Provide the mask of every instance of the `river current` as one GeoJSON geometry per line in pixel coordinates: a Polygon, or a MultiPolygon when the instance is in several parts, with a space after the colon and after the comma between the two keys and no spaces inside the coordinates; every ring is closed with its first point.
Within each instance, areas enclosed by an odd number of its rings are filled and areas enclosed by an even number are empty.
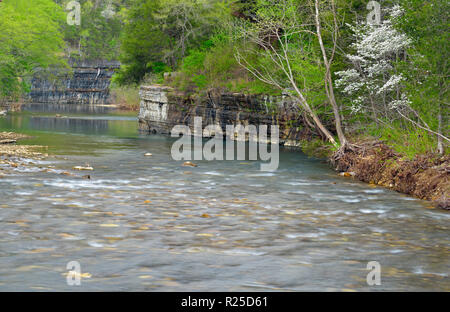
{"type": "Polygon", "coordinates": [[[15,131],[33,136],[20,144],[48,145],[50,157],[31,166],[19,166],[0,179],[0,290],[7,291],[329,291],[450,291],[449,213],[432,207],[429,203],[379,187],[362,183],[337,175],[324,160],[310,158],[300,152],[280,148],[280,166],[276,172],[261,172],[259,161],[195,161],[198,167],[182,167],[182,161],[172,160],[170,152],[174,139],[167,136],[138,134],[136,115],[106,110],[84,111],[40,111],[33,107],[26,107],[26,111],[0,119],[0,131],[15,131]],[[81,285],[69,286],[66,280],[69,261],[77,261],[81,268],[81,285]],[[368,286],[367,279],[369,261],[377,261],[381,268],[381,285],[368,286]],[[71,168],[89,164],[95,171],[77,172],[71,168]],[[80,178],[88,173],[92,179],[80,178]],[[57,119],[56,112],[65,116],[57,119]]]}

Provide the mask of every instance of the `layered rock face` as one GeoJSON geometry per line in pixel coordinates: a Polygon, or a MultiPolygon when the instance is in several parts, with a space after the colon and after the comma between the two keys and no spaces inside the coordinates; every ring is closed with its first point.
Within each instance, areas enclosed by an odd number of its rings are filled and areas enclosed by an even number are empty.
{"type": "Polygon", "coordinates": [[[100,104],[111,104],[111,99],[109,89],[111,78],[115,70],[120,69],[120,63],[116,61],[80,61],[68,60],[73,70],[73,75],[61,75],[57,73],[54,79],[51,80],[47,78],[36,77],[32,79],[31,93],[29,94],[30,102],[37,103],[70,104],[87,104],[91,105],[100,104]]]}
{"type": "MultiPolygon", "coordinates": [[[[283,96],[248,95],[237,93],[228,93],[214,94],[210,92],[204,96],[193,97],[165,86],[154,85],[150,86],[142,86],[140,90],[140,100],[139,127],[142,132],[169,134],[175,125],[186,125],[190,127],[192,133],[194,134],[194,117],[202,117],[202,124],[203,128],[209,125],[218,125],[226,134],[226,125],[232,125],[236,127],[239,124],[244,126],[253,125],[257,128],[262,125],[267,125],[269,133],[272,125],[278,125],[280,134],[280,144],[288,146],[298,146],[300,138],[305,135],[305,129],[298,117],[298,111],[295,104],[290,98],[283,96]]],[[[203,132],[203,137],[210,137],[211,133],[203,132]]]]}

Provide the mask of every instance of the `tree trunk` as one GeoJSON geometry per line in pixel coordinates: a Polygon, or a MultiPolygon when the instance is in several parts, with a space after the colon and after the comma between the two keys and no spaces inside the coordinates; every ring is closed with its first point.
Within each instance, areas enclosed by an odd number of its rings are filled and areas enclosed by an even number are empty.
{"type": "Polygon", "coordinates": [[[332,84],[331,72],[330,71],[328,67],[327,71],[326,84],[327,97],[328,96],[330,103],[332,107],[335,119],[335,125],[338,136],[341,146],[346,146],[348,142],[344,133],[342,126],[341,118],[338,105],[337,105],[332,84]]]}
{"type": "MultiPolygon", "coordinates": [[[[443,141],[442,137],[438,135],[437,138],[438,140],[437,145],[438,153],[442,155],[444,154],[444,150],[443,141]]],[[[438,122],[438,133],[441,134],[442,134],[442,118],[441,107],[439,107],[438,122]]]]}
{"type": "Polygon", "coordinates": [[[290,81],[298,95],[298,99],[301,105],[307,112],[311,117],[312,118],[317,129],[324,134],[327,139],[335,146],[337,146],[338,145],[333,136],[323,124],[320,119],[317,115],[311,108],[309,105],[301,92],[293,81],[290,81]]]}
{"type": "MultiPolygon", "coordinates": [[[[331,63],[332,59],[328,59],[322,38],[319,11],[319,1],[315,0],[315,17],[317,34],[323,57],[326,70],[325,79],[325,87],[328,98],[332,107],[335,119],[335,125],[339,140],[342,147],[346,146],[348,142],[344,133],[342,126],[341,118],[338,105],[337,105],[334,93],[333,84],[331,73],[331,63]]],[[[337,33],[337,26],[335,23],[335,36],[337,33]]],[[[333,1],[333,14],[335,14],[334,5],[333,1]]],[[[333,43],[336,45],[336,42],[333,43]]],[[[336,40],[336,38],[333,39],[336,40]]]]}

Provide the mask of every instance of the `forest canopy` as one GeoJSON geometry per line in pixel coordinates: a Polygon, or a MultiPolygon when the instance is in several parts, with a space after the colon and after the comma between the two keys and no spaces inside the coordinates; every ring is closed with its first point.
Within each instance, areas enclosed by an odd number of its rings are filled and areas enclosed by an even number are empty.
{"type": "Polygon", "coordinates": [[[64,64],[63,54],[65,45],[61,28],[65,20],[65,14],[61,7],[51,0],[33,0],[31,5],[29,0],[4,0],[0,4],[0,97],[16,97],[29,88],[25,81],[38,71],[53,66],[64,64]]]}

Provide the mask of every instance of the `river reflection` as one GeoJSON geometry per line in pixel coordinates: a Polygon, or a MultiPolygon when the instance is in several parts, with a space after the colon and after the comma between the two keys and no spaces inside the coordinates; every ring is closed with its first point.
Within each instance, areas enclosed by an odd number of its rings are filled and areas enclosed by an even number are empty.
{"type": "Polygon", "coordinates": [[[83,114],[105,114],[113,112],[117,109],[111,105],[97,105],[75,104],[44,104],[29,103],[22,106],[22,110],[29,112],[42,113],[57,113],[61,114],[65,113],[76,114],[76,113],[83,114]]]}
{"type": "Polygon", "coordinates": [[[86,119],[78,118],[56,117],[58,118],[38,117],[34,117],[30,119],[30,127],[35,130],[46,131],[62,132],[79,133],[83,133],[102,134],[107,133],[108,129],[108,120],[86,119]]]}
{"type": "Polygon", "coordinates": [[[430,204],[382,188],[374,187],[337,176],[323,161],[309,158],[298,152],[281,150],[279,169],[275,172],[260,172],[258,161],[197,161],[197,168],[181,167],[182,162],[172,160],[169,153],[174,139],[164,136],[139,135],[135,117],[108,115],[55,117],[51,115],[19,114],[0,120],[0,130],[14,129],[35,136],[24,143],[49,145],[53,158],[39,164],[43,168],[19,167],[0,180],[0,290],[37,290],[98,291],[129,290],[198,291],[323,290],[352,291],[403,290],[449,290],[449,212],[430,208],[430,204]],[[68,286],[66,282],[66,264],[70,261],[79,261],[83,275],[81,286],[68,286]],[[378,261],[381,265],[381,285],[369,287],[366,282],[368,261],[378,261]],[[70,176],[61,173],[87,163],[94,167],[90,180],[79,178],[85,172],[70,176]],[[144,157],[147,152],[153,153],[153,157],[144,157]]]}

